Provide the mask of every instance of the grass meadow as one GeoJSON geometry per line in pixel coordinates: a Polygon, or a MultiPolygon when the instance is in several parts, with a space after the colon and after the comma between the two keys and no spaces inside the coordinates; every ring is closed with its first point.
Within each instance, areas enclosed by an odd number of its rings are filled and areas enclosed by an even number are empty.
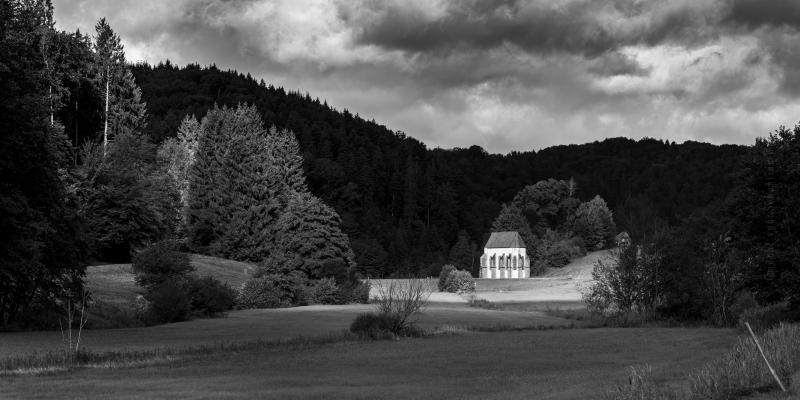
{"type": "Polygon", "coordinates": [[[348,341],[296,349],[267,349],[219,354],[206,357],[182,359],[140,368],[108,369],[84,369],[47,376],[26,376],[4,377],[0,382],[0,392],[6,398],[119,398],[126,399],[175,398],[354,399],[406,399],[413,398],[512,399],[521,398],[556,399],[599,398],[614,383],[625,379],[627,366],[649,362],[663,382],[684,378],[685,372],[721,355],[736,341],[736,333],[732,330],[669,328],[628,329],[599,328],[595,329],[533,330],[482,333],[478,332],[394,341],[348,341]]]}
{"type": "MultiPolygon", "coordinates": [[[[574,261],[563,273],[523,281],[501,280],[478,280],[474,296],[434,292],[427,307],[416,318],[416,324],[427,333],[422,337],[393,340],[363,340],[345,331],[356,316],[374,309],[374,305],[312,306],[278,309],[238,310],[221,317],[147,327],[84,330],[82,341],[90,361],[69,368],[27,369],[0,376],[0,399],[61,399],[66,398],[175,399],[259,398],[268,399],[519,399],[572,399],[607,398],[613,389],[626,383],[631,366],[651,366],[653,384],[663,387],[688,387],[687,374],[717,363],[741,340],[741,332],[724,329],[651,326],[646,328],[609,328],[581,318],[580,286],[586,282],[586,271],[602,251],[574,261]]],[[[0,332],[0,365],[10,366],[16,360],[47,360],[58,355],[61,345],[60,332],[0,332]]],[[[95,300],[125,306],[139,294],[128,264],[90,267],[87,279],[95,300]]],[[[211,275],[235,287],[246,279],[249,264],[196,255],[191,260],[199,275],[211,275]]],[[[788,398],[758,393],[755,398],[788,398]]],[[[375,288],[388,282],[374,279],[375,288]]],[[[435,290],[436,279],[427,282],[435,290]]]]}

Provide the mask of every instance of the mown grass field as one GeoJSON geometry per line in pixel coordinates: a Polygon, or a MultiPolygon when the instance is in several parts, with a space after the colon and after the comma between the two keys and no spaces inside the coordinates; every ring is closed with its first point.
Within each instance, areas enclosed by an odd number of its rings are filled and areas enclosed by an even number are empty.
{"type": "Polygon", "coordinates": [[[46,376],[7,377],[0,380],[0,391],[5,399],[34,398],[50,399],[73,398],[167,399],[182,398],[205,399],[228,398],[294,399],[446,399],[578,399],[597,398],[613,385],[624,382],[627,366],[649,362],[661,379],[678,382],[687,372],[720,355],[734,342],[736,333],[731,330],[666,328],[632,329],[611,329],[603,328],[482,333],[387,341],[337,343],[294,350],[267,350],[219,355],[178,361],[171,364],[128,369],[88,369],[46,376]]]}
{"type": "MultiPolygon", "coordinates": [[[[133,350],[157,347],[180,346],[265,339],[269,340],[292,338],[299,336],[317,336],[348,329],[351,322],[358,314],[374,310],[372,305],[345,305],[341,306],[312,306],[278,309],[243,310],[230,312],[227,317],[195,320],[149,327],[87,330],[83,332],[83,345],[92,351],[133,350]]],[[[533,312],[487,310],[460,304],[430,304],[418,318],[419,326],[432,327],[446,325],[480,327],[490,327],[571,326],[574,322],[533,312]]],[[[51,351],[60,349],[60,332],[10,332],[0,333],[0,358],[37,351],[51,351]]]]}
{"type": "MultiPolygon", "coordinates": [[[[309,399],[450,399],[578,399],[602,397],[604,392],[625,381],[628,366],[647,363],[653,366],[655,375],[664,383],[680,385],[688,372],[723,354],[736,339],[736,331],[704,328],[638,328],[634,329],[584,328],[583,323],[550,316],[545,309],[581,307],[574,297],[581,274],[592,265],[585,260],[577,260],[566,275],[520,281],[478,281],[477,297],[499,299],[500,309],[469,308],[463,295],[434,293],[429,304],[417,321],[422,328],[448,326],[488,328],[486,332],[471,332],[395,341],[350,341],[308,345],[297,348],[280,347],[180,357],[145,367],[81,369],[44,376],[7,376],[0,379],[0,399],[119,398],[123,399],[180,398],[214,399],[221,398],[309,399]]],[[[224,318],[202,319],[150,327],[83,331],[84,347],[93,352],[177,348],[210,344],[325,336],[345,330],[356,315],[375,309],[371,304],[232,311],[224,318]]],[[[94,296],[103,301],[121,303],[131,301],[139,293],[128,264],[90,267],[88,281],[94,296]]],[[[53,332],[0,333],[0,358],[60,349],[60,333],[53,332]]],[[[213,275],[235,287],[245,280],[250,264],[194,255],[192,261],[200,275],[213,275]]],[[[378,286],[388,281],[372,281],[378,286]]]]}

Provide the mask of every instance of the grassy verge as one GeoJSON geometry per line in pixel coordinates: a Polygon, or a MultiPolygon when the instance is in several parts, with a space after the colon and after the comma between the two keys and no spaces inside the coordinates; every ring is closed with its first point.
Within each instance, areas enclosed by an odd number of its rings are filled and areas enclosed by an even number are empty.
{"type": "Polygon", "coordinates": [[[194,346],[154,348],[146,350],[95,352],[82,350],[72,355],[62,352],[52,352],[34,353],[0,359],[0,376],[29,375],[40,375],[85,368],[126,368],[165,363],[182,359],[218,354],[270,349],[278,349],[291,350],[312,348],[326,344],[360,340],[357,336],[347,331],[343,331],[323,336],[309,337],[300,336],[290,339],[261,340],[238,342],[222,342],[194,346]]]}
{"type": "MultiPolygon", "coordinates": [[[[729,352],[722,357],[708,363],[704,367],[688,376],[686,387],[679,389],[658,386],[648,365],[632,367],[629,374],[628,384],[619,386],[607,394],[607,398],[617,400],[640,399],[708,399],[717,400],[737,398],[755,393],[780,390],[752,339],[748,336],[741,338],[729,352]]],[[[786,387],[792,387],[791,375],[800,369],[800,324],[783,324],[762,334],[759,339],[767,358],[786,387]]]]}
{"type": "MultiPolygon", "coordinates": [[[[373,340],[347,331],[340,331],[326,335],[309,337],[301,336],[289,339],[258,340],[234,342],[220,342],[209,344],[186,346],[161,347],[152,349],[96,352],[84,350],[72,355],[57,351],[34,353],[0,359],[0,376],[37,375],[45,375],[79,369],[95,369],[128,368],[159,364],[212,355],[270,349],[281,350],[302,350],[329,344],[373,340]]],[[[573,325],[539,325],[521,326],[497,324],[488,326],[481,325],[473,326],[445,325],[428,328],[415,328],[411,336],[421,338],[484,332],[501,332],[526,331],[577,328],[573,325]]],[[[378,339],[399,340],[398,336],[390,335],[378,339]]]]}

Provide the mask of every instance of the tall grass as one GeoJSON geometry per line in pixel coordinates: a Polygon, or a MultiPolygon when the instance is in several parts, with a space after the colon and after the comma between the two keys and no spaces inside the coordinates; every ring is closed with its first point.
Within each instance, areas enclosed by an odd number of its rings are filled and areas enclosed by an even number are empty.
{"type": "MultiPolygon", "coordinates": [[[[696,399],[719,400],[735,398],[759,391],[778,390],[778,386],[765,363],[752,338],[748,336],[740,338],[734,347],[722,357],[708,363],[698,371],[690,374],[687,379],[689,384],[682,392],[656,385],[653,379],[652,370],[649,366],[632,367],[629,374],[628,383],[619,386],[607,394],[608,399],[622,400],[643,399],[696,399]]],[[[800,324],[781,324],[758,337],[767,358],[784,384],[788,386],[793,373],[800,369],[800,324]]]]}
{"type": "Polygon", "coordinates": [[[681,395],[677,392],[657,386],[654,380],[652,368],[649,364],[641,365],[629,367],[628,380],[626,384],[620,385],[606,394],[606,399],[612,400],[667,400],[682,399],[681,395]]]}
{"type": "MultiPolygon", "coordinates": [[[[747,394],[757,390],[766,390],[777,388],[777,384],[772,376],[752,339],[748,337],[741,338],[731,351],[720,359],[711,362],[689,378],[691,390],[696,398],[724,399],[734,396],[747,394]]],[[[800,368],[800,325],[782,323],[777,327],[765,332],[759,339],[766,356],[781,380],[788,386],[792,374],[800,368]]]]}

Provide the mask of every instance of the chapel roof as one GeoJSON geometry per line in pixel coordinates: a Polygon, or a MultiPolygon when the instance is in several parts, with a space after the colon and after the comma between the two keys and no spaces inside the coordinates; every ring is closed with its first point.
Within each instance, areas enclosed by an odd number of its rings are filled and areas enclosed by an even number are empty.
{"type": "Polygon", "coordinates": [[[526,247],[524,242],[517,231],[507,231],[505,232],[492,232],[490,237],[486,243],[485,248],[522,248],[526,247]]]}

